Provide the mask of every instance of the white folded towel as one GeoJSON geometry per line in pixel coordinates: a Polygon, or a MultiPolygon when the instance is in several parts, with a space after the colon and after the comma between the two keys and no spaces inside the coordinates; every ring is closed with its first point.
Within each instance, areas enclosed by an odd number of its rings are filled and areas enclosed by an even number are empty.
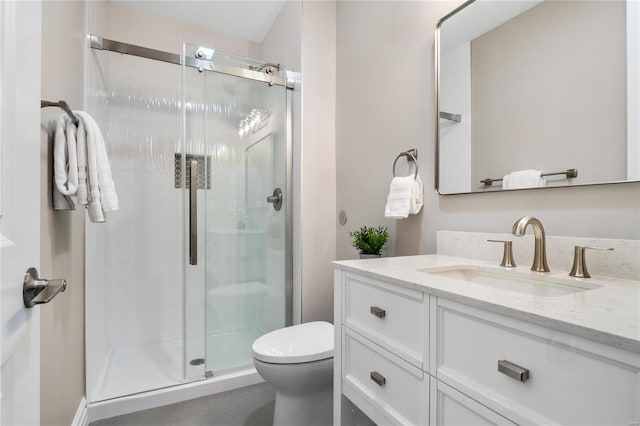
{"type": "Polygon", "coordinates": [[[405,177],[394,177],[391,182],[387,203],[385,207],[385,217],[397,219],[408,217],[409,214],[416,214],[421,210],[423,203],[423,185],[419,176],[410,175],[405,177]]]}
{"type": "Polygon", "coordinates": [[[77,128],[65,113],[58,119],[54,136],[53,163],[54,179],[53,204],[55,210],[73,210],[75,206],[69,196],[76,193],[78,185],[78,173],[76,143],[76,136],[77,128]]]}
{"type": "Polygon", "coordinates": [[[96,122],[88,113],[81,111],[73,111],[79,119],[77,128],[66,115],[61,116],[57,124],[54,149],[54,176],[56,184],[54,190],[54,209],[59,210],[74,208],[73,202],[69,196],[76,195],[79,203],[87,207],[90,221],[95,223],[106,221],[105,213],[119,209],[119,204],[108,158],[103,136],[96,122]]]}
{"type": "Polygon", "coordinates": [[[76,143],[77,147],[78,177],[78,186],[77,195],[78,203],[84,206],[88,206],[89,202],[87,182],[88,177],[87,164],[87,151],[86,132],[83,120],[79,120],[78,127],[77,139],[76,143]]]}
{"type": "Polygon", "coordinates": [[[88,179],[88,209],[89,217],[92,222],[105,222],[105,213],[119,209],[119,205],[117,195],[115,191],[115,184],[112,179],[110,167],[102,134],[97,124],[88,113],[81,111],[73,111],[81,120],[85,129],[86,137],[86,160],[88,179]]]}
{"type": "Polygon", "coordinates": [[[514,189],[531,188],[544,187],[546,184],[546,180],[541,176],[542,172],[538,170],[527,169],[529,170],[525,170],[515,171],[503,177],[502,185],[504,189],[514,189]]]}
{"type": "Polygon", "coordinates": [[[418,174],[415,178],[414,184],[412,186],[412,192],[411,199],[410,214],[418,214],[423,206],[424,197],[424,193],[423,182],[418,174]]]}

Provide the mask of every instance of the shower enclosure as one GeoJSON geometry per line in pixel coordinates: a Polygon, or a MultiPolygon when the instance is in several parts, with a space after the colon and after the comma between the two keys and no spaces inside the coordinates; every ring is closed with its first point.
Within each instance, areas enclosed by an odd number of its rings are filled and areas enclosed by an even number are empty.
{"type": "Polygon", "coordinates": [[[122,209],[109,217],[105,226],[87,224],[86,344],[87,348],[87,398],[92,403],[252,369],[251,344],[260,334],[292,324],[291,185],[291,97],[284,71],[271,64],[223,54],[209,48],[185,44],[181,55],[173,55],[92,36],[92,48],[127,53],[110,62],[112,53],[94,51],[95,65],[98,75],[94,100],[99,122],[103,128],[122,209]],[[137,82],[117,73],[139,67],[155,71],[152,81],[137,82]]]}

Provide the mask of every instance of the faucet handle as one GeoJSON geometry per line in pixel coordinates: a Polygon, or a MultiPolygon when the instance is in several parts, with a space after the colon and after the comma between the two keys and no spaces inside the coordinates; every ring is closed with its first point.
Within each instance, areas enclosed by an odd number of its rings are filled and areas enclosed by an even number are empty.
{"type": "Polygon", "coordinates": [[[486,242],[494,242],[503,243],[504,245],[502,262],[501,262],[500,266],[505,267],[516,267],[516,264],[514,260],[512,248],[512,241],[508,240],[491,240],[491,239],[486,242]]]}
{"type": "Polygon", "coordinates": [[[574,251],[574,259],[572,268],[569,274],[569,276],[580,278],[590,278],[591,276],[587,269],[585,253],[585,249],[598,250],[605,250],[610,251],[615,249],[611,248],[597,247],[581,246],[575,246],[574,251]]]}

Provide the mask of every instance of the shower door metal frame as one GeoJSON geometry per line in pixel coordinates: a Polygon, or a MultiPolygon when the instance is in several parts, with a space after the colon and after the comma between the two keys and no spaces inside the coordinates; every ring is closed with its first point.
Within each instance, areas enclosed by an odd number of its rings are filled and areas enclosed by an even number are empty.
{"type": "Polygon", "coordinates": [[[98,35],[89,34],[89,47],[98,50],[105,50],[169,63],[191,67],[196,69],[216,72],[253,80],[262,81],[271,85],[279,85],[287,87],[287,89],[294,89],[294,83],[286,78],[276,75],[249,69],[215,64],[215,60],[210,60],[186,57],[183,63],[182,55],[178,54],[154,49],[104,38],[98,35]]]}

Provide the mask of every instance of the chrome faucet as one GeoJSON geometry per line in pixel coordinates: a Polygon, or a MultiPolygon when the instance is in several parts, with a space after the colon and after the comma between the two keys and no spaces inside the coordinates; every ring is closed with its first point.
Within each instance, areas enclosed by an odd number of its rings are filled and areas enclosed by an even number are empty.
{"type": "Polygon", "coordinates": [[[547,264],[546,256],[545,237],[545,232],[542,224],[536,217],[526,216],[517,220],[514,224],[512,230],[512,234],[515,236],[521,236],[525,235],[525,232],[528,225],[531,225],[534,233],[535,241],[535,245],[534,258],[531,270],[539,272],[549,272],[550,270],[547,264]]]}

